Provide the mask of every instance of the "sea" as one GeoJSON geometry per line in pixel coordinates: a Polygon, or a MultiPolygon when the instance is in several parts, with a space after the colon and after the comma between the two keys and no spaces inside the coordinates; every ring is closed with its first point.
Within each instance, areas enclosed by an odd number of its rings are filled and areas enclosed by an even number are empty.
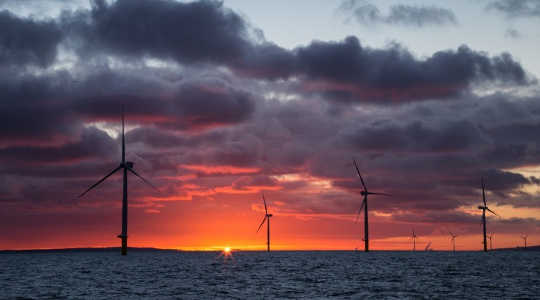
{"type": "Polygon", "coordinates": [[[374,251],[369,253],[350,251],[297,251],[251,252],[233,251],[230,256],[219,252],[197,252],[142,250],[129,252],[127,256],[122,256],[116,251],[76,251],[10,252],[0,254],[0,299],[284,299],[288,298],[327,299],[540,299],[540,251],[452,252],[404,252],[374,251]]]}

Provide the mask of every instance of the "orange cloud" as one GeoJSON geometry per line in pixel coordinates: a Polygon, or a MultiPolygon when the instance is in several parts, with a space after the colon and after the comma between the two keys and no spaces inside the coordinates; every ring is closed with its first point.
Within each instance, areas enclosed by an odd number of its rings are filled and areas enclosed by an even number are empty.
{"type": "Polygon", "coordinates": [[[213,166],[197,165],[181,165],[182,168],[193,171],[199,172],[205,174],[250,174],[259,172],[261,170],[258,168],[246,168],[224,165],[213,166]]]}

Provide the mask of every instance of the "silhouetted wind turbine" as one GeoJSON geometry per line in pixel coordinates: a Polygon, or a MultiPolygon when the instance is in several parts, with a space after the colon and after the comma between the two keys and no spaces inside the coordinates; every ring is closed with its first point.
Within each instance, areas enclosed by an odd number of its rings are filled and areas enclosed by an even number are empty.
{"type": "Polygon", "coordinates": [[[128,171],[132,173],[154,189],[159,191],[155,186],[141,176],[133,169],[134,163],[129,161],[125,161],[125,145],[124,122],[124,112],[122,107],[122,153],[120,165],[100,180],[91,186],[84,192],[78,196],[79,198],[83,196],[91,190],[96,187],[117,171],[123,169],[123,189],[122,212],[122,230],[121,234],[116,237],[121,238],[121,254],[126,256],[127,252],[127,237],[128,239],[127,230],[128,208],[128,184],[127,177],[128,171]]]}
{"type": "Polygon", "coordinates": [[[451,239],[453,246],[453,252],[455,252],[455,238],[458,236],[449,231],[450,237],[451,235],[451,239]]]}
{"type": "Polygon", "coordinates": [[[524,247],[526,250],[527,246],[527,240],[528,236],[526,235],[522,235],[521,237],[524,241],[524,247]]]}
{"type": "Polygon", "coordinates": [[[498,216],[494,211],[490,210],[487,206],[485,195],[485,185],[482,177],[481,180],[482,192],[483,202],[484,206],[478,206],[478,209],[481,209],[482,211],[483,234],[483,238],[484,252],[487,252],[487,247],[486,228],[486,210],[498,216]]]}
{"type": "Polygon", "coordinates": [[[426,245],[425,250],[426,251],[430,251],[431,250],[430,246],[431,248],[432,242],[431,241],[426,245]]]}
{"type": "Polygon", "coordinates": [[[368,195],[381,195],[390,196],[389,194],[381,193],[369,192],[363,179],[360,173],[359,169],[355,160],[353,158],[353,162],[361,181],[363,187],[363,191],[361,193],[362,196],[364,196],[363,199],[361,206],[357,214],[356,220],[358,220],[358,218],[362,210],[363,208],[364,210],[364,234],[365,252],[369,252],[369,240],[368,217],[368,195]]]}
{"type": "Polygon", "coordinates": [[[267,205],[265,199],[264,194],[262,194],[263,201],[265,210],[265,215],[259,227],[258,226],[257,232],[257,234],[265,222],[266,220],[267,222],[267,252],[270,252],[270,219],[273,215],[268,213],[267,205]]]}
{"type": "Polygon", "coordinates": [[[490,250],[494,249],[492,247],[492,239],[494,234],[492,233],[487,236],[489,239],[490,250]]]}
{"type": "Polygon", "coordinates": [[[415,232],[413,227],[412,233],[413,247],[413,251],[416,251],[416,242],[417,234],[416,236],[415,232]]]}

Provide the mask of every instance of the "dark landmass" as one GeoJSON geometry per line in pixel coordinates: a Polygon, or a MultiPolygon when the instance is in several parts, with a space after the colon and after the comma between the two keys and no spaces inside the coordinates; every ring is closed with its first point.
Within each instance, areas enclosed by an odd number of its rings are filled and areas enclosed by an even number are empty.
{"type": "Polygon", "coordinates": [[[493,251],[540,251],[540,245],[537,245],[533,246],[527,246],[527,248],[522,247],[506,248],[499,248],[491,250],[493,251]]]}
{"type": "MultiPolygon", "coordinates": [[[[51,249],[35,249],[13,250],[0,250],[0,254],[26,253],[40,253],[73,252],[120,252],[120,247],[103,247],[99,248],[73,248],[51,249]]],[[[130,252],[147,252],[151,251],[160,252],[177,252],[182,250],[169,249],[149,248],[129,247],[128,250],[130,252]]]]}

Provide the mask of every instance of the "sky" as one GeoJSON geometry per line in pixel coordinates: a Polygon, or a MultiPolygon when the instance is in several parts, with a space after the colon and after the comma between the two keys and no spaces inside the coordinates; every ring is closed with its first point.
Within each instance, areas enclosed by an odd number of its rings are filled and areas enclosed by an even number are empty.
{"type": "Polygon", "coordinates": [[[120,246],[122,183],[121,174],[113,175],[82,198],[77,196],[117,166],[121,158],[121,110],[125,105],[127,159],[135,163],[135,170],[159,188],[155,191],[133,176],[129,176],[129,246],[193,250],[232,249],[264,250],[266,231],[255,232],[265,214],[261,194],[265,194],[272,217],[272,249],[362,249],[363,223],[354,221],[362,200],[361,184],[352,163],[354,157],[370,190],[392,195],[369,198],[371,250],[411,250],[413,228],[418,236],[417,249],[431,243],[434,250],[448,250],[452,247],[449,232],[457,233],[457,250],[481,250],[481,209],[482,201],[480,179],[485,178],[487,204],[498,216],[488,214],[488,232],[493,234],[493,247],[515,247],[523,244],[522,235],[528,235],[528,245],[540,244],[540,63],[537,52],[539,44],[540,1],[527,0],[437,1],[219,1],[127,0],[106,1],[60,0],[0,0],[0,235],[0,249],[19,249],[120,246]]]}

